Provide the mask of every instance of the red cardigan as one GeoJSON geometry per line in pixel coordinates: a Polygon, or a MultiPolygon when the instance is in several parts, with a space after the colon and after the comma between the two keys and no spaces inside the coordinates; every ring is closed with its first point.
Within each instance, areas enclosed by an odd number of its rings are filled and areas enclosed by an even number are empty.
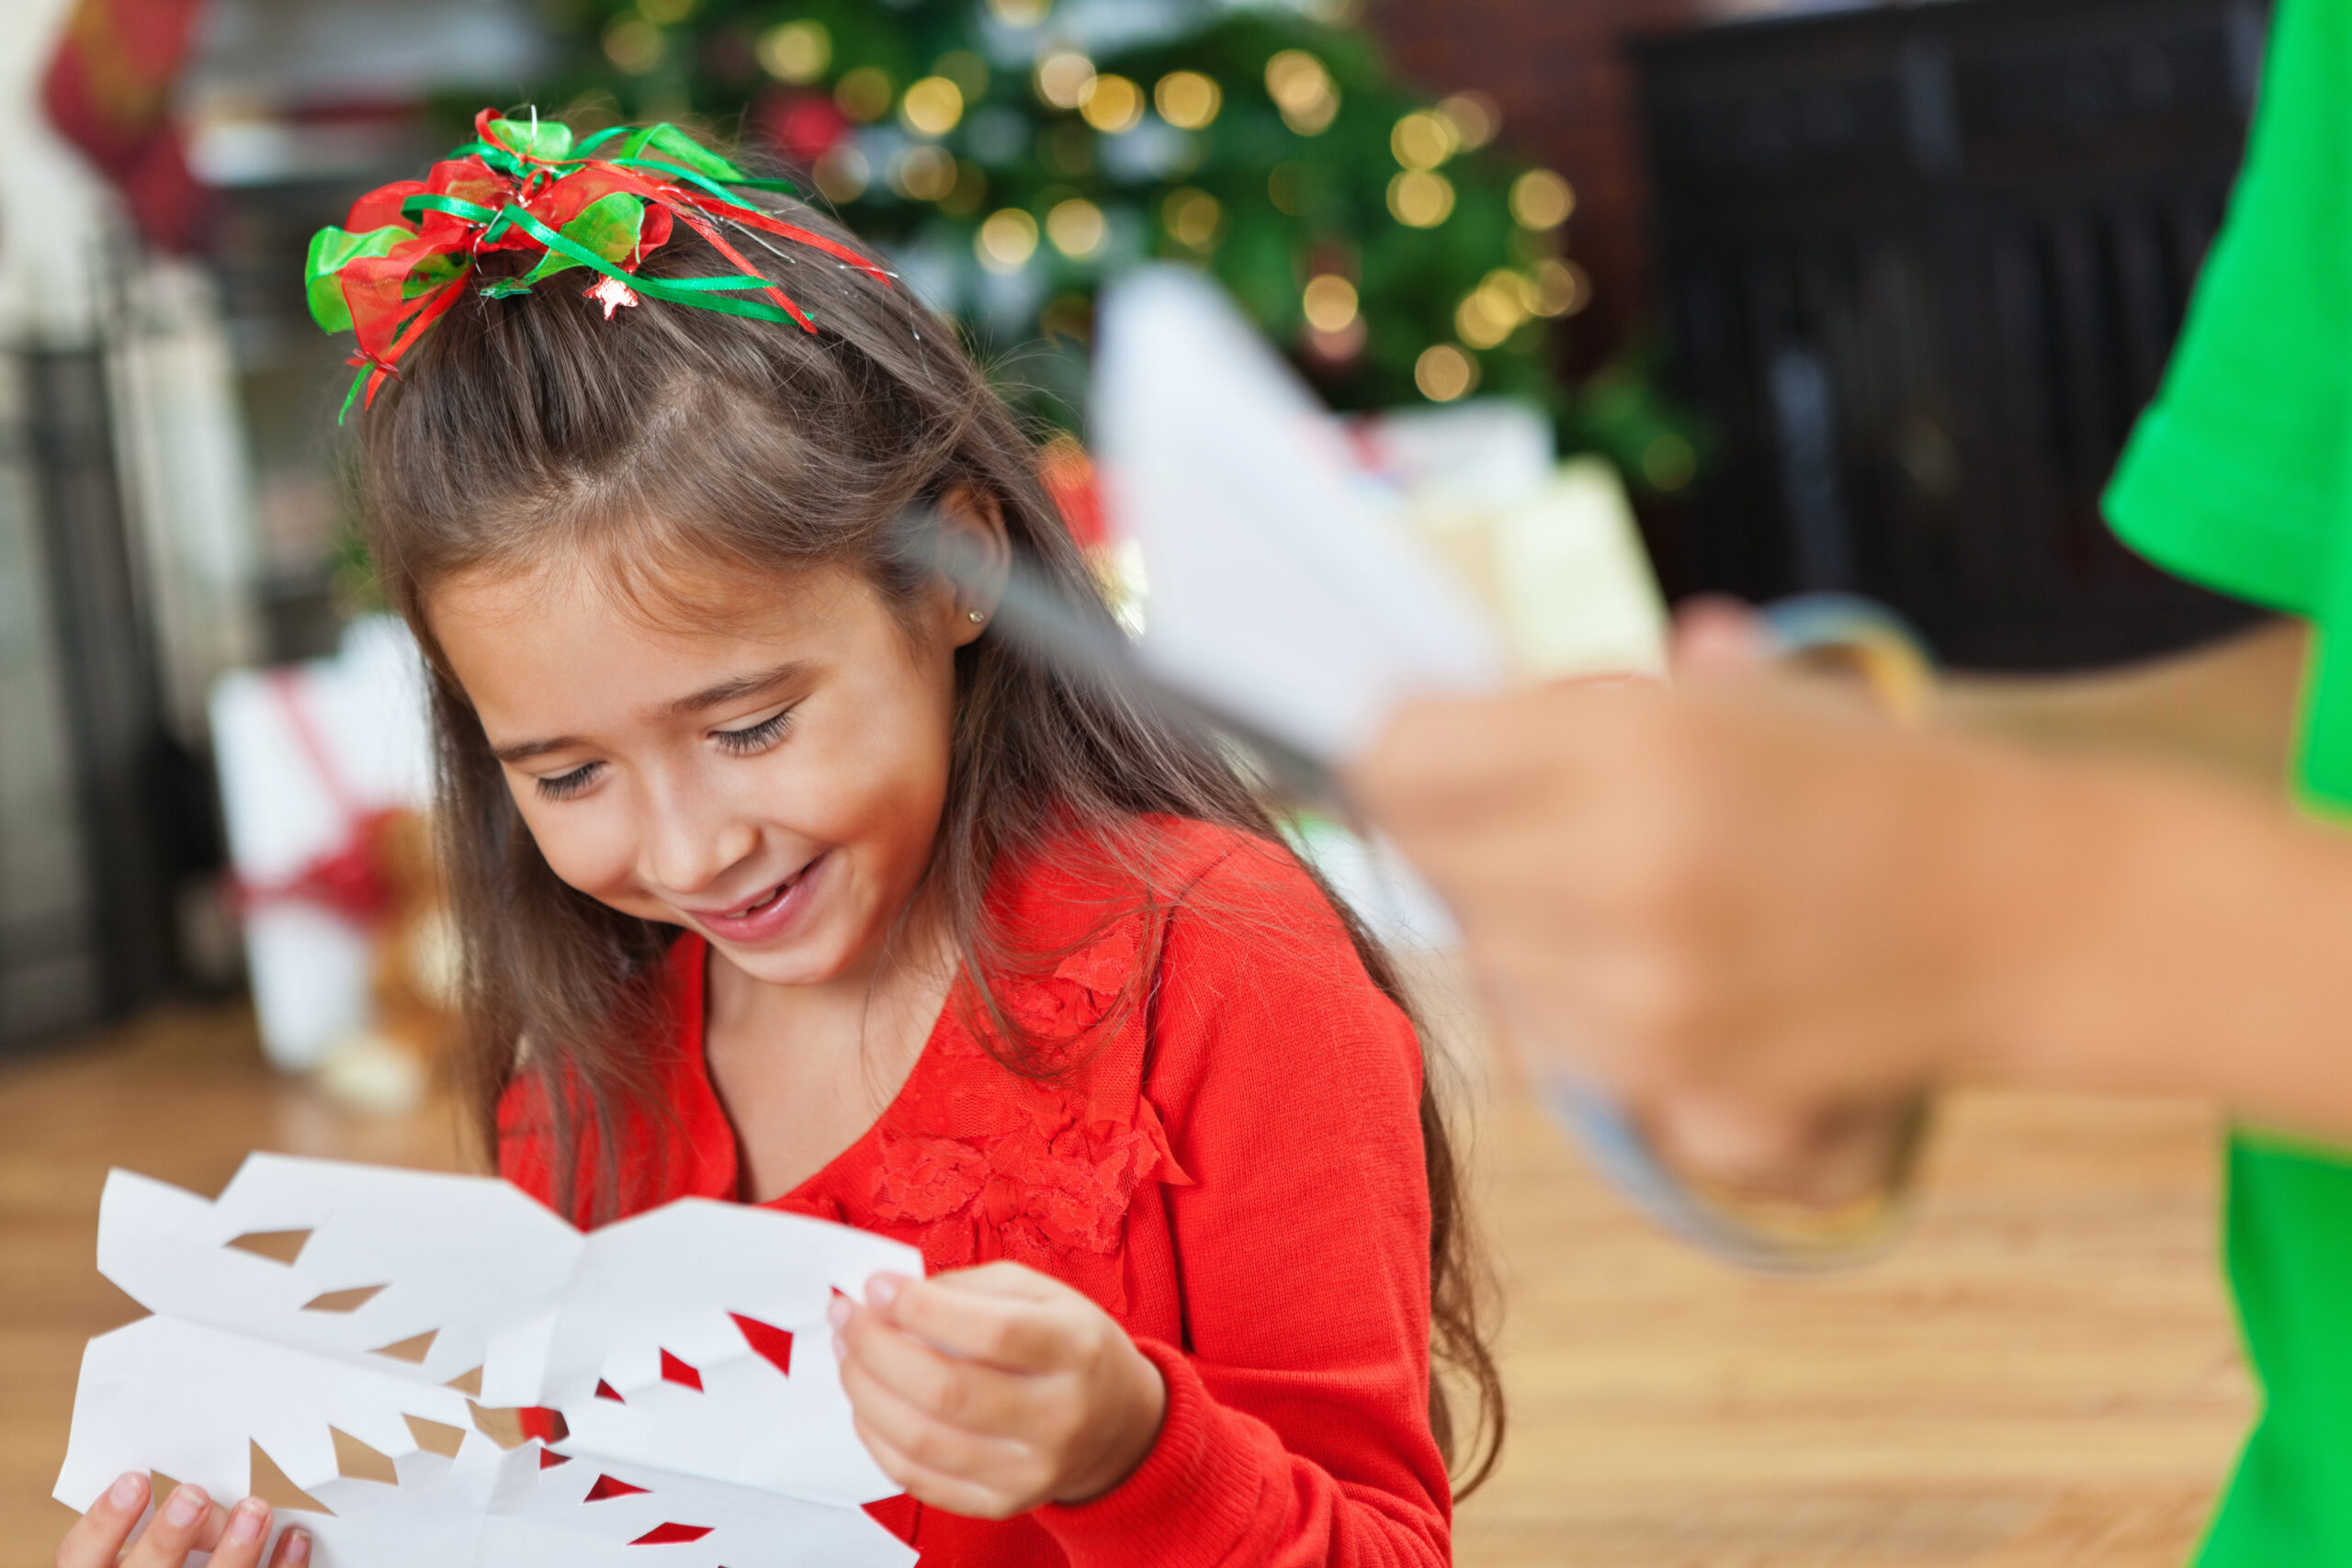
{"type": "MultiPolygon", "coordinates": [[[[990,899],[1028,943],[1059,960],[1046,976],[997,985],[998,1003],[1031,1037],[1082,1064],[1045,1082],[1013,1075],[981,1050],[968,996],[946,1008],[897,1099],[860,1140],[776,1204],[914,1243],[934,1270],[1008,1257],[1071,1283],[1107,1309],[1161,1371],[1170,1396],[1160,1437],[1136,1473],[1102,1498],[996,1522],[967,1519],[897,1497],[871,1510],[936,1568],[1207,1568],[1450,1563],[1450,1484],[1428,1422],[1430,1212],[1417,1111],[1422,1062],[1408,1021],[1372,985],[1331,910],[1285,851],[1196,823],[1141,823],[1151,903],[1131,874],[1086,874],[1040,859],[997,878],[990,899]]],[[[674,1029],[655,1047],[670,1126],[629,1125],[624,1213],[680,1196],[738,1197],[738,1145],[702,1061],[706,943],[690,934],[674,944],[664,977],[674,1029]]],[[[545,1201],[551,1191],[547,1138],[529,1096],[515,1091],[502,1109],[502,1170],[545,1201]]]]}

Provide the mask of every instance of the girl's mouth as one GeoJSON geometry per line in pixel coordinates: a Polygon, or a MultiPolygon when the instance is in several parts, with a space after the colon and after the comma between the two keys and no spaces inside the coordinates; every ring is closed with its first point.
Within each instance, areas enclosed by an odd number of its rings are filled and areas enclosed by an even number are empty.
{"type": "Polygon", "coordinates": [[[709,935],[733,945],[752,945],[775,940],[791,927],[809,903],[817,875],[828,858],[821,854],[792,875],[744,906],[724,913],[696,913],[694,919],[709,935]]]}

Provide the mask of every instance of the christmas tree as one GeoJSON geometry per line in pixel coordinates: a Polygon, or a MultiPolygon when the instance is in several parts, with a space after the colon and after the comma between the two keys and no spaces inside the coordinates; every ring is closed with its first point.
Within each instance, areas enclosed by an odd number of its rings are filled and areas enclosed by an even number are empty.
{"type": "Polygon", "coordinates": [[[1488,393],[1527,398],[1551,410],[1573,445],[1623,448],[1637,480],[1661,431],[1677,441],[1646,396],[1615,395],[1615,415],[1566,394],[1556,375],[1551,333],[1586,305],[1590,284],[1565,246],[1576,195],[1566,178],[1502,152],[1497,107],[1476,93],[1431,101],[1396,81],[1371,39],[1320,0],[1316,9],[1187,0],[570,0],[568,64],[548,94],[576,120],[673,118],[780,162],[893,257],[925,299],[957,318],[1033,408],[1067,423],[1077,416],[1096,288],[1122,269],[1154,256],[1194,263],[1216,276],[1338,408],[1371,410],[1488,393]]]}

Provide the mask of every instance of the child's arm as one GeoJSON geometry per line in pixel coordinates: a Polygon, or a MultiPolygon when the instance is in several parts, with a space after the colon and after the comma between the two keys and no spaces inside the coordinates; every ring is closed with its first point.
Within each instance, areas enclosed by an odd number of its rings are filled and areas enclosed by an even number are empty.
{"type": "Polygon", "coordinates": [[[1371,985],[1329,908],[1285,856],[1244,850],[1214,871],[1171,923],[1152,1007],[1154,1063],[1146,1086],[1192,1185],[1168,1189],[1187,1344],[1132,1339],[1080,1293],[1010,1263],[881,1287],[887,1305],[834,1303],[859,1427],[882,1466],[918,1497],[955,1512],[997,1517],[1030,1509],[1077,1568],[1312,1568],[1330,1563],[1430,1568],[1451,1562],[1449,1483],[1429,1425],[1429,1211],[1419,1125],[1419,1055],[1409,1024],[1371,985]]]}
{"type": "Polygon", "coordinates": [[[2130,757],[2245,783],[2274,794],[2285,784],[2297,719],[2297,697],[2309,655],[2309,628],[2300,621],[2278,620],[2190,651],[2121,668],[2060,676],[1972,676],[1951,680],[1935,706],[1938,724],[2064,755],[2130,757]]]}
{"type": "Polygon", "coordinates": [[[2241,795],[2147,769],[2058,763],[1886,728],[1816,709],[1769,681],[1695,682],[1675,694],[1625,688],[1555,689],[1410,711],[1356,774],[1363,798],[1461,916],[1472,954],[1536,1048],[1574,1045],[1578,1067],[1609,1084],[1695,1168],[1762,1186],[1803,1187],[1814,1132],[1970,1073],[2052,1088],[2211,1096],[2248,1120],[2336,1140],[2352,1139],[2352,1075],[2343,1071],[2352,983],[2340,936],[2352,904],[2352,837],[2241,795]],[[1708,1152],[1740,1145],[1742,1171],[1708,1152]]]}
{"type": "Polygon", "coordinates": [[[1152,1010],[1153,1062],[1146,1086],[1191,1185],[1165,1189],[1183,1305],[1184,1344],[1137,1343],[1166,1379],[1169,1404],[1153,1450],[1124,1484],[1089,1505],[1043,1509],[1038,1517],[1079,1568],[1322,1568],[1325,1564],[1436,1565],[1450,1562],[1451,1495],[1445,1463],[1430,1427],[1430,1206],[1419,1122],[1421,1052],[1406,1017],[1373,987],[1335,917],[1294,862],[1253,847],[1236,852],[1203,879],[1170,922],[1152,1010]]]}

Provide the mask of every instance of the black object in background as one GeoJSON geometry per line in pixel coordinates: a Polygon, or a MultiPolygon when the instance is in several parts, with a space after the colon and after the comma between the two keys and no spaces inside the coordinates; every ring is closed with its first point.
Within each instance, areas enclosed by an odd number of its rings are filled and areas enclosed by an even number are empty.
{"type": "MultiPolygon", "coordinates": [[[[20,432],[48,569],[46,593],[55,643],[59,704],[67,735],[73,814],[82,852],[85,919],[16,932],[0,961],[58,960],[86,952],[92,970],[88,1003],[97,1016],[118,1016],[162,994],[176,978],[175,898],[182,864],[173,822],[187,812],[175,799],[172,745],[163,724],[153,651],[118,471],[104,353],[95,347],[34,349],[18,356],[24,385],[20,432]]],[[[19,1021],[0,1015],[0,1046],[14,1035],[85,1020],[70,1014],[19,1021]]]]}
{"type": "Polygon", "coordinates": [[[2098,502],[2133,421],[2154,393],[2235,174],[2258,78],[2267,8],[2249,0],[1970,0],[1718,28],[1636,44],[1677,387],[1716,423],[1723,445],[1708,479],[1670,524],[1664,566],[1677,592],[1724,591],[1760,599],[1804,590],[1854,590],[1882,598],[1916,620],[1951,663],[1985,669],[2060,669],[2141,657],[2189,645],[2245,623],[2253,613],[2168,578],[2121,548],[2104,527],[2098,502]]]}

